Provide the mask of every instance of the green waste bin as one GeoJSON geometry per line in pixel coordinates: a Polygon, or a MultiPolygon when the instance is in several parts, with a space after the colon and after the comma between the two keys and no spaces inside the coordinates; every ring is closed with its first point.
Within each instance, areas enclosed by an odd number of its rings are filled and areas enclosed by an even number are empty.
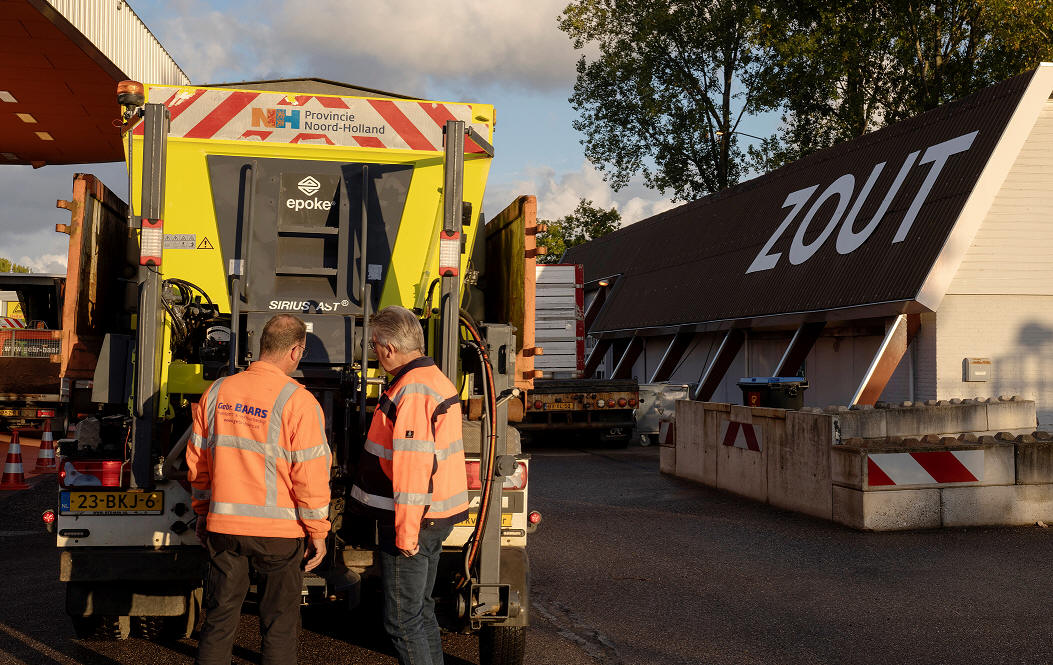
{"type": "Polygon", "coordinates": [[[808,387],[808,380],[802,377],[749,377],[740,379],[737,384],[742,391],[743,397],[743,405],[754,407],[767,407],[791,410],[798,410],[803,407],[803,400],[804,392],[808,387]]]}

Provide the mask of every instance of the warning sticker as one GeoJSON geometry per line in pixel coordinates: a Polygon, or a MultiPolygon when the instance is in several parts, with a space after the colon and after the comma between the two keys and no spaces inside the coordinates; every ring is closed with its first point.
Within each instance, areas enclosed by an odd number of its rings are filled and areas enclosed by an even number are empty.
{"type": "Polygon", "coordinates": [[[196,246],[196,234],[164,234],[164,249],[194,249],[196,246]]]}
{"type": "Polygon", "coordinates": [[[197,249],[214,249],[213,245],[209,241],[207,237],[203,237],[202,241],[197,247],[197,249]]]}

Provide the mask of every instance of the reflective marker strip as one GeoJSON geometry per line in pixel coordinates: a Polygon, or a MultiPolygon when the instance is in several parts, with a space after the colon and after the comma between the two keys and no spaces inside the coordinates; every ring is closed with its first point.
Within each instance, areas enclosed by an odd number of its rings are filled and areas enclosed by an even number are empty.
{"type": "Polygon", "coordinates": [[[195,432],[192,432],[190,440],[190,444],[199,449],[204,449],[206,446],[206,440],[200,435],[195,432]]]}
{"type": "Polygon", "coordinates": [[[377,457],[390,461],[392,458],[392,450],[386,448],[380,444],[368,439],[367,440],[363,447],[364,451],[369,452],[377,457]]]}
{"type": "Polygon", "coordinates": [[[412,439],[393,439],[393,450],[397,452],[419,452],[433,454],[435,451],[435,441],[412,439]]]}
{"type": "Polygon", "coordinates": [[[396,406],[400,403],[404,396],[408,394],[422,394],[427,395],[440,402],[444,399],[441,395],[426,385],[421,383],[412,383],[401,388],[392,399],[392,403],[396,406]]]}
{"type": "Polygon", "coordinates": [[[206,400],[206,422],[209,429],[209,437],[204,447],[207,449],[212,447],[215,443],[216,413],[219,389],[225,377],[215,380],[210,388],[206,400]]]}
{"type": "Polygon", "coordinates": [[[401,505],[426,506],[430,504],[431,500],[431,493],[420,493],[398,492],[394,492],[394,502],[401,505]]]}
{"type": "Polygon", "coordinates": [[[445,512],[459,506],[468,504],[468,493],[463,491],[443,501],[433,502],[430,506],[430,511],[437,513],[445,512]]]}
{"type": "Polygon", "coordinates": [[[328,516],[328,507],[316,508],[296,508],[272,506],[261,506],[246,504],[219,502],[213,502],[210,507],[210,512],[215,514],[272,519],[296,520],[323,519],[328,516]]]}
{"type": "Polygon", "coordinates": [[[297,383],[291,381],[282,388],[277,397],[268,418],[268,438],[266,443],[265,462],[265,468],[266,506],[273,507],[277,505],[277,457],[282,427],[282,412],[286,404],[291,397],[300,387],[297,383]]]}
{"type": "Polygon", "coordinates": [[[356,484],[351,491],[351,496],[364,505],[393,512],[395,507],[393,498],[388,497],[384,497],[368,493],[363,490],[356,484]]]}
{"type": "Polygon", "coordinates": [[[440,462],[455,454],[463,452],[463,439],[459,439],[449,444],[449,445],[446,449],[436,450],[435,453],[436,460],[440,462]]]}

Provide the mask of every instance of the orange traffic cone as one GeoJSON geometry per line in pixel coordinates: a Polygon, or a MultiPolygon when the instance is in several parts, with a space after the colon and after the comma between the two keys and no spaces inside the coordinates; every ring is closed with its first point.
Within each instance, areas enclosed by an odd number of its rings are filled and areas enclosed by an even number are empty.
{"type": "Polygon", "coordinates": [[[0,478],[0,490],[16,490],[27,489],[28,485],[25,481],[22,456],[18,430],[12,430],[11,435],[11,441],[9,445],[2,478],[0,478]]]}
{"type": "Polygon", "coordinates": [[[41,442],[34,471],[38,473],[52,473],[57,472],[57,463],[55,453],[55,448],[50,419],[45,422],[41,438],[41,442]]]}

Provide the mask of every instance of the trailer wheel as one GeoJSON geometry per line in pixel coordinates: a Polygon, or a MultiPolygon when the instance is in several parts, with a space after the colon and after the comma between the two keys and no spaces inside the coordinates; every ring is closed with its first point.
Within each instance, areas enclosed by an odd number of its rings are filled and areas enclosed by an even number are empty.
{"type": "Polygon", "coordinates": [[[522,665],[525,657],[526,635],[525,628],[521,626],[484,626],[481,630],[479,636],[479,643],[480,665],[522,665]]]}

